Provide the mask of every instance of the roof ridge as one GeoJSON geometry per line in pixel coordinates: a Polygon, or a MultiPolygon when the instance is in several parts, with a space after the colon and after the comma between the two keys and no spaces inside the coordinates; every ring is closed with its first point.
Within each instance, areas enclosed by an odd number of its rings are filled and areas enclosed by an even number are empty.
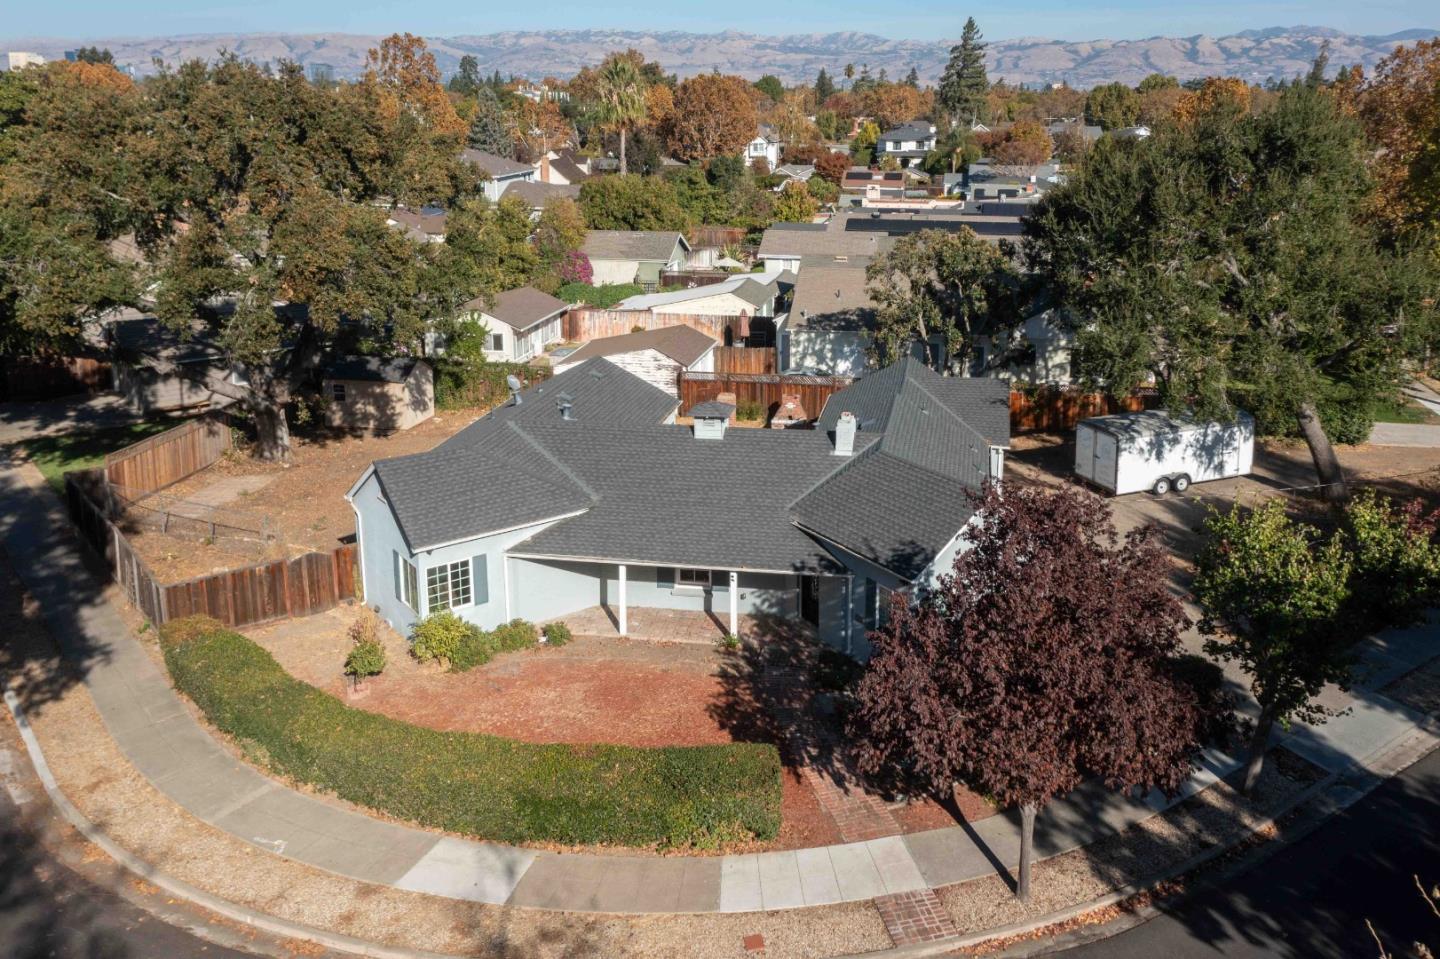
{"type": "Polygon", "coordinates": [[[503,424],[515,433],[576,485],[593,501],[598,501],[599,496],[584,480],[533,436],[514,420],[510,420],[503,424]]]}
{"type": "Polygon", "coordinates": [[[841,460],[834,469],[824,474],[786,505],[786,510],[793,510],[799,503],[847,468],[860,461],[874,450],[878,449],[881,444],[879,438],[877,441],[854,453],[847,457],[836,457],[841,460]]]}
{"type": "MultiPolygon", "coordinates": [[[[942,408],[954,419],[983,443],[987,447],[995,445],[976,428],[945,403],[941,398],[937,396],[918,379],[912,379],[908,367],[906,373],[906,382],[913,382],[918,389],[942,408]]],[[[907,359],[919,364],[919,362],[907,357],[907,359]]],[[[897,392],[896,399],[900,396],[897,392]]]]}

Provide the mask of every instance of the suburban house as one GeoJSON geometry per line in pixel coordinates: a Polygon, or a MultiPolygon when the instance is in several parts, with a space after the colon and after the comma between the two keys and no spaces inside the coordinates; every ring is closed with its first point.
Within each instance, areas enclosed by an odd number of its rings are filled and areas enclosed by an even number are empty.
{"type": "Polygon", "coordinates": [[[1019,328],[1003,336],[993,333],[988,335],[978,334],[975,339],[974,374],[990,376],[1012,384],[1067,387],[1073,382],[1072,359],[1076,341],[1073,326],[1064,320],[1059,312],[1052,308],[1028,317],[1019,328]]]}
{"type": "Polygon", "coordinates": [[[562,318],[569,306],[565,302],[529,286],[498,293],[489,304],[480,297],[461,306],[459,312],[472,321],[484,324],[489,332],[484,351],[487,359],[514,362],[523,362],[541,353],[546,346],[563,340],[562,318]]]}
{"type": "Polygon", "coordinates": [[[887,171],[858,166],[849,168],[842,179],[841,188],[843,193],[856,195],[866,200],[897,199],[904,199],[907,182],[905,172],[897,170],[887,171]]]}
{"type": "Polygon", "coordinates": [[[215,393],[209,384],[229,383],[235,386],[249,385],[242,367],[230,363],[214,328],[198,320],[184,334],[152,317],[115,320],[106,325],[105,332],[112,357],[113,388],[123,396],[127,405],[139,412],[159,412],[229,404],[231,399],[215,393]]]}
{"type": "Polygon", "coordinates": [[[540,157],[534,164],[539,182],[565,186],[577,186],[590,176],[586,167],[589,161],[579,157],[570,150],[556,151],[552,150],[540,157]]]}
{"type": "Polygon", "coordinates": [[[876,158],[894,157],[902,168],[920,165],[928,153],[935,149],[936,139],[936,127],[927,121],[916,120],[906,123],[881,133],[876,145],[876,158]]]}
{"type": "Polygon", "coordinates": [[[497,202],[509,186],[515,183],[535,180],[537,171],[530,165],[489,153],[468,148],[461,151],[461,158],[488,176],[483,185],[484,195],[492,202],[497,202]]]}
{"type": "Polygon", "coordinates": [[[604,605],[626,635],[630,609],[652,607],[707,613],[738,633],[741,615],[765,614],[807,621],[823,641],[859,656],[868,655],[865,628],[882,621],[891,592],[926,588],[951,567],[973,515],[969,494],[1001,476],[1009,435],[1008,388],[994,380],[944,379],[908,359],[832,395],[814,429],[765,430],[730,428],[724,412],[697,408],[694,427],[676,425],[676,399],[603,358],[593,358],[528,389],[427,453],[377,461],[367,468],[346,496],[356,513],[363,595],[394,628],[406,633],[419,617],[444,609],[488,629],[516,617],[545,622],[604,605]]]}
{"type": "Polygon", "coordinates": [[[772,172],[780,163],[782,143],[776,130],[768,124],[758,124],[756,136],[746,145],[745,156],[747,166],[755,166],[757,162],[763,160],[772,172]]]}
{"type": "Polygon", "coordinates": [[[866,257],[838,259],[834,257],[813,256],[805,258],[798,274],[789,312],[777,328],[778,367],[782,372],[801,371],[844,376],[863,376],[869,369],[868,351],[875,322],[875,305],[867,290],[866,267],[870,260],[866,257]]]}
{"type": "Polygon", "coordinates": [[[326,401],[324,417],[332,428],[357,432],[386,433],[408,429],[434,416],[434,393],[433,370],[425,361],[410,357],[383,359],[372,357],[343,357],[331,361],[322,370],[322,394],[326,401]]]}
{"type": "Polygon", "coordinates": [[[547,203],[556,198],[565,198],[578,201],[580,187],[536,181],[521,181],[510,184],[503,195],[508,198],[518,198],[530,209],[532,217],[537,219],[547,203]]]}
{"type": "Polygon", "coordinates": [[[659,286],[662,272],[677,272],[683,269],[690,247],[683,235],[677,232],[653,231],[603,231],[593,230],[588,233],[582,250],[590,261],[594,285],[637,283],[651,290],[659,286]]]}
{"type": "Polygon", "coordinates": [[[815,173],[815,168],[813,164],[784,164],[775,168],[773,172],[778,176],[783,178],[773,189],[777,192],[781,192],[792,182],[808,183],[815,173]]]}
{"type": "Polygon", "coordinates": [[[893,240],[884,232],[847,229],[848,220],[837,215],[823,224],[775,223],[764,231],[758,253],[766,274],[787,270],[799,274],[805,257],[868,258],[883,254],[893,245],[893,240]]]}
{"type": "Polygon", "coordinates": [[[551,366],[556,373],[561,373],[597,357],[603,357],[609,362],[679,399],[679,376],[681,372],[713,372],[715,367],[715,348],[718,342],[712,337],[687,325],[678,325],[591,340],[551,366]]]}
{"type": "Polygon", "coordinates": [[[1046,131],[1051,136],[1052,140],[1063,135],[1072,134],[1078,135],[1088,144],[1092,144],[1099,140],[1103,134],[1103,128],[1098,125],[1085,124],[1082,118],[1064,118],[1048,120],[1046,124],[1046,131]]]}
{"type": "Polygon", "coordinates": [[[426,206],[417,211],[400,206],[387,212],[387,225],[404,232],[411,238],[420,242],[443,242],[446,235],[447,214],[443,208],[426,206]]]}
{"type": "Polygon", "coordinates": [[[780,279],[778,274],[738,274],[719,283],[694,286],[686,289],[661,293],[635,295],[619,302],[615,308],[622,310],[647,310],[655,314],[675,314],[774,317],[777,298],[780,292],[780,279]]]}
{"type": "Polygon", "coordinates": [[[972,201],[1019,199],[1033,199],[1041,195],[1048,189],[1064,181],[1057,164],[1051,163],[1022,168],[1014,168],[994,165],[989,159],[983,159],[971,165],[965,173],[962,187],[964,196],[972,201]]]}

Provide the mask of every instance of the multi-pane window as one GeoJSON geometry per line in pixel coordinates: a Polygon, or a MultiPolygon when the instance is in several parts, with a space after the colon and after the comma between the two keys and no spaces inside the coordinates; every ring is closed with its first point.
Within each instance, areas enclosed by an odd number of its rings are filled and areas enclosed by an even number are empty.
{"type": "Polygon", "coordinates": [[[392,551],[392,555],[395,598],[414,610],[418,612],[418,579],[416,566],[408,560],[400,556],[399,551],[392,551]]]}
{"type": "Polygon", "coordinates": [[[468,559],[456,562],[427,568],[427,585],[428,611],[432,613],[447,609],[470,605],[472,596],[470,563],[468,559]]]}
{"type": "Polygon", "coordinates": [[[707,587],[711,585],[711,571],[707,569],[699,569],[679,568],[676,572],[676,582],[678,586],[707,587]]]}
{"type": "Polygon", "coordinates": [[[331,388],[332,400],[338,403],[345,403],[347,396],[347,388],[345,383],[336,382],[331,384],[331,388]]]}

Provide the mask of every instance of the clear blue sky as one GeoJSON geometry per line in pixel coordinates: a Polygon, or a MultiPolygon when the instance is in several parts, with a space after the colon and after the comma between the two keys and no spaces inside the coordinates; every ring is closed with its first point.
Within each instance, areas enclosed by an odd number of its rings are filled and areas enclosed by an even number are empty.
{"type": "Polygon", "coordinates": [[[63,0],[46,3],[0,0],[0,35],[87,38],[213,32],[318,32],[385,33],[402,29],[431,36],[558,28],[667,29],[709,33],[728,29],[769,34],[857,30],[895,38],[932,39],[957,36],[966,14],[974,12],[986,36],[992,39],[1032,36],[1067,40],[1227,34],[1250,28],[1312,24],[1365,34],[1384,34],[1415,27],[1440,28],[1440,5],[1414,0],[1382,0],[1378,2],[1269,0],[1176,3],[1129,0],[1066,3],[1062,0],[1023,0],[1019,3],[979,5],[973,9],[941,0],[789,0],[783,3],[718,3],[713,0],[607,3],[590,0],[553,0],[532,4],[480,0],[428,0],[406,3],[365,0],[260,0],[212,4],[203,0],[63,0]]]}

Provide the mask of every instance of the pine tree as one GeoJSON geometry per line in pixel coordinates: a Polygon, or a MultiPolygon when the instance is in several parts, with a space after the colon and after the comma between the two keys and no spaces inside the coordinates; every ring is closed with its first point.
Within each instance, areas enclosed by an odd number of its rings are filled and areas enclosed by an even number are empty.
{"type": "Polygon", "coordinates": [[[814,86],[816,97],[817,105],[823,105],[835,92],[835,85],[826,70],[822,67],[819,72],[814,86]]]}
{"type": "Polygon", "coordinates": [[[973,18],[968,18],[964,27],[960,44],[951,48],[951,56],[941,80],[938,96],[941,107],[957,122],[975,123],[984,119],[988,86],[984,54],[985,48],[980,31],[973,18]]]}
{"type": "Polygon", "coordinates": [[[918,89],[919,83],[918,71],[916,67],[912,66],[904,81],[905,85],[918,89]]]}
{"type": "Polygon", "coordinates": [[[467,138],[470,148],[508,158],[513,158],[515,150],[513,137],[498,98],[487,84],[478,88],[476,92],[477,105],[467,138]]]}

